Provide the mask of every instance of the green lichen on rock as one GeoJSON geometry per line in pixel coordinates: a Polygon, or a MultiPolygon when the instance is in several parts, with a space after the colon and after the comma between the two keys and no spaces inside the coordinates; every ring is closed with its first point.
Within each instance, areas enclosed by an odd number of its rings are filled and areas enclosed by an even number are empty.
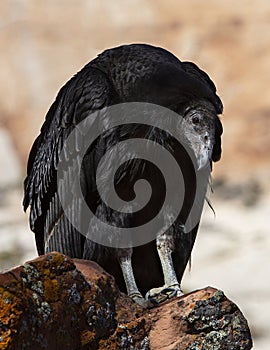
{"type": "Polygon", "coordinates": [[[216,293],[210,298],[206,300],[200,300],[196,301],[195,305],[192,311],[188,315],[186,318],[187,322],[192,325],[193,329],[199,332],[208,330],[213,329],[213,330],[222,328],[230,322],[230,317],[222,317],[228,315],[227,310],[222,309],[221,305],[222,295],[224,298],[224,294],[221,292],[223,294],[216,293]]]}
{"type": "Polygon", "coordinates": [[[200,345],[199,341],[195,341],[195,342],[188,346],[186,350],[201,350],[202,348],[200,345]]]}
{"type": "MultiPolygon", "coordinates": [[[[224,340],[225,342],[228,336],[227,332],[223,330],[218,330],[220,331],[212,331],[206,335],[202,342],[203,347],[202,348],[206,350],[220,350],[224,348],[224,340]]],[[[230,346],[228,343],[228,350],[230,350],[230,346]]]]}
{"type": "Polygon", "coordinates": [[[100,349],[110,349],[131,350],[150,350],[150,342],[148,336],[149,332],[149,328],[146,324],[146,320],[143,316],[130,322],[126,324],[120,323],[117,326],[116,330],[108,340],[102,343],[100,349]]]}
{"type": "Polygon", "coordinates": [[[51,308],[49,304],[45,301],[44,302],[43,301],[38,309],[38,313],[43,317],[44,322],[46,322],[51,313],[51,308]]]}
{"type": "Polygon", "coordinates": [[[104,306],[94,303],[92,304],[87,311],[86,315],[88,323],[92,330],[94,327],[99,337],[103,337],[109,334],[111,330],[115,330],[116,328],[117,322],[115,318],[116,315],[114,309],[110,304],[111,303],[106,302],[104,306]]]}
{"type": "Polygon", "coordinates": [[[189,333],[200,335],[200,341],[197,340],[187,348],[190,350],[226,350],[244,350],[251,349],[252,345],[251,337],[246,320],[236,305],[228,300],[225,296],[223,292],[218,290],[210,297],[204,300],[197,300],[192,310],[188,313],[184,319],[187,325],[187,329],[189,333]]]}
{"type": "Polygon", "coordinates": [[[16,350],[21,349],[46,349],[55,350],[60,349],[103,350],[107,349],[116,350],[154,350],[166,347],[171,341],[175,349],[202,350],[251,350],[252,343],[249,330],[246,321],[237,306],[227,299],[222,292],[209,287],[174,300],[151,310],[144,310],[127,296],[119,291],[112,276],[108,274],[96,264],[90,261],[71,259],[59,253],[52,253],[40,257],[0,276],[0,349],[16,350]]]}
{"type": "Polygon", "coordinates": [[[148,336],[145,336],[143,340],[141,341],[140,346],[140,350],[150,350],[150,342],[148,336]]]}
{"type": "Polygon", "coordinates": [[[24,271],[21,272],[21,276],[22,280],[23,283],[32,290],[40,295],[43,295],[44,291],[44,287],[42,282],[40,279],[40,275],[37,269],[33,266],[29,264],[25,263],[23,266],[24,271]]]}
{"type": "Polygon", "coordinates": [[[76,304],[79,304],[81,300],[81,296],[79,291],[78,291],[76,283],[75,282],[69,290],[68,291],[69,295],[68,299],[69,297],[69,302],[76,304]]]}

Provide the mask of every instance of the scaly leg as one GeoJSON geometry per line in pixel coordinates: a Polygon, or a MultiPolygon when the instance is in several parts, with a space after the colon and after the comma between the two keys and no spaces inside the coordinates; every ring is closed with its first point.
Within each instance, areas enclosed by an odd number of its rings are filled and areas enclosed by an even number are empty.
{"type": "Polygon", "coordinates": [[[132,253],[132,249],[121,249],[121,253],[118,258],[125,282],[127,290],[127,293],[134,301],[142,306],[146,307],[148,306],[148,302],[144,299],[142,295],[139,291],[136,283],[133,271],[131,259],[132,253]]]}
{"type": "Polygon", "coordinates": [[[164,277],[164,286],[158,288],[154,288],[147,292],[146,299],[150,300],[153,303],[158,304],[172,297],[177,296],[177,297],[183,295],[182,291],[175,272],[172,259],[172,254],[174,246],[173,235],[171,232],[166,232],[157,238],[157,249],[161,264],[164,277]]]}

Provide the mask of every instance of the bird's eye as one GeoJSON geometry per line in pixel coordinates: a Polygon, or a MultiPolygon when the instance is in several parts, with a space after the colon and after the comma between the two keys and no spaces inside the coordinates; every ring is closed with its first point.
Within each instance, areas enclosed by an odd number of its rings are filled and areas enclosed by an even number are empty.
{"type": "Polygon", "coordinates": [[[192,123],[195,125],[199,124],[199,120],[200,122],[199,117],[195,116],[194,116],[192,119],[192,123]]]}

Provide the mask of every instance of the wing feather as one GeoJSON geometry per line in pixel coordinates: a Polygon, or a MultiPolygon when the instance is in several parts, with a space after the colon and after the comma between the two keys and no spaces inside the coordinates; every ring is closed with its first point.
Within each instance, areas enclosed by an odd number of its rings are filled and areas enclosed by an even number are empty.
{"type": "MultiPolygon", "coordinates": [[[[57,250],[57,242],[60,242],[60,250],[64,252],[76,253],[72,246],[76,242],[75,246],[77,246],[79,236],[67,220],[60,209],[60,205],[57,193],[57,168],[59,161],[59,157],[66,139],[77,123],[78,123],[91,113],[97,110],[113,103],[114,92],[112,86],[104,73],[97,69],[89,66],[86,66],[61,88],[54,102],[47,113],[46,118],[41,130],[40,134],[35,141],[30,152],[27,169],[27,176],[24,183],[25,193],[23,205],[25,211],[30,205],[30,227],[35,233],[38,250],[40,254],[45,253],[44,243],[50,235],[51,242],[50,247],[57,250]],[[61,236],[61,229],[65,230],[65,235],[61,236]]],[[[65,153],[65,158],[67,159],[79,152],[82,146],[80,137],[74,141],[75,146],[71,154],[65,153]]],[[[69,171],[66,172],[69,177],[68,183],[72,184],[72,177],[69,171]]],[[[78,203],[71,203],[71,209],[74,213],[75,208],[78,203]]],[[[75,215],[80,215],[77,211],[75,215]]]]}

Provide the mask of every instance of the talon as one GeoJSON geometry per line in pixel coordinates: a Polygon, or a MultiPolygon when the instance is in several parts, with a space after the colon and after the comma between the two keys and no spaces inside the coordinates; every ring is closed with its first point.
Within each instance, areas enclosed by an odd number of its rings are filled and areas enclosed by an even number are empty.
{"type": "Polygon", "coordinates": [[[148,303],[148,308],[152,308],[158,306],[160,304],[160,300],[159,302],[156,298],[149,298],[151,299],[147,299],[148,303]]]}
{"type": "Polygon", "coordinates": [[[144,308],[147,308],[151,306],[148,300],[146,300],[143,298],[133,298],[133,301],[139,305],[144,308]]]}
{"type": "Polygon", "coordinates": [[[160,294],[165,294],[169,295],[171,291],[173,295],[176,294],[177,290],[176,290],[172,288],[168,287],[169,288],[166,288],[160,291],[160,294]]]}
{"type": "Polygon", "coordinates": [[[168,298],[169,300],[168,296],[160,294],[155,298],[150,298],[150,301],[156,305],[158,305],[163,302],[167,300],[168,298]]]}
{"type": "Polygon", "coordinates": [[[183,293],[180,288],[179,284],[175,285],[177,284],[169,286],[165,286],[158,288],[151,289],[151,290],[147,292],[145,298],[148,300],[155,306],[165,301],[174,297],[179,297],[183,295],[183,293]]]}
{"type": "Polygon", "coordinates": [[[129,298],[130,296],[134,302],[145,308],[149,307],[149,301],[142,297],[144,296],[140,295],[142,294],[138,292],[134,292],[129,294],[129,298]]]}

